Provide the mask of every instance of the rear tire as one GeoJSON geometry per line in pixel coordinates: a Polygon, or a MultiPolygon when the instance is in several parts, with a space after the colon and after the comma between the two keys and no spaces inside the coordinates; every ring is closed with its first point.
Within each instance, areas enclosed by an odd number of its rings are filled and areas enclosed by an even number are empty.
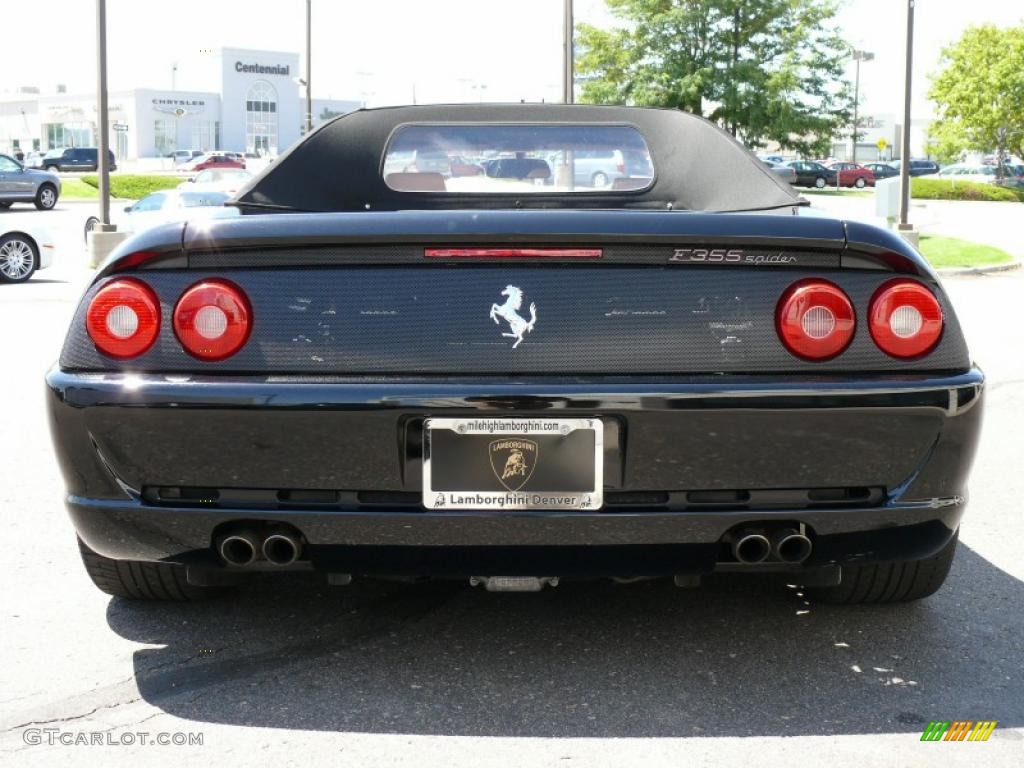
{"type": "Polygon", "coordinates": [[[42,184],[38,191],[34,202],[35,206],[38,210],[50,210],[54,208],[58,199],[58,194],[56,188],[51,184],[42,184]]]}
{"type": "Polygon", "coordinates": [[[185,567],[177,564],[123,560],[116,560],[97,554],[79,539],[78,544],[85,570],[96,587],[107,594],[127,599],[157,601],[195,601],[209,598],[221,592],[219,588],[195,586],[187,583],[185,567]]]}
{"type": "Polygon", "coordinates": [[[819,189],[823,189],[826,187],[827,183],[826,179],[823,177],[817,177],[814,182],[814,186],[819,189]]]}
{"type": "Polygon", "coordinates": [[[859,189],[863,189],[866,185],[866,181],[863,177],[859,177],[854,181],[854,186],[859,189]]]}
{"type": "Polygon", "coordinates": [[[609,185],[609,177],[604,173],[599,171],[592,176],[592,187],[596,189],[603,189],[609,185]]]}
{"type": "Polygon", "coordinates": [[[854,566],[842,566],[842,582],[836,587],[808,588],[806,593],[819,602],[837,604],[872,604],[906,602],[925,598],[936,592],[943,584],[950,570],[955,554],[958,537],[958,531],[946,546],[932,557],[921,560],[854,566]]]}

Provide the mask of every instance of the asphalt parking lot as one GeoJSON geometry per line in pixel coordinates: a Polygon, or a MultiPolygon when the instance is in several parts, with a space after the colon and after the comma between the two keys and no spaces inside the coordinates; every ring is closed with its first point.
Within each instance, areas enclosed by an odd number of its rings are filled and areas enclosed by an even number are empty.
{"type": "MultiPolygon", "coordinates": [[[[334,589],[302,579],[253,581],[228,599],[195,605],[138,604],[106,597],[87,581],[62,504],[62,482],[52,456],[43,407],[43,375],[55,357],[86,273],[75,256],[21,286],[0,286],[0,386],[0,519],[4,523],[0,648],[0,758],[7,765],[183,764],[215,757],[274,765],[672,766],[740,761],[763,764],[1020,765],[1024,747],[1024,520],[1019,511],[1024,491],[1024,325],[1019,321],[1024,279],[1020,272],[947,281],[977,359],[989,376],[986,423],[958,556],[946,586],[933,598],[911,605],[842,608],[812,604],[783,581],[717,577],[697,591],[662,584],[566,584],[536,595],[493,595],[460,583],[395,584],[365,583],[334,589]],[[110,733],[199,732],[204,744],[188,746],[28,744],[25,735],[41,728],[110,733]],[[998,720],[997,730],[985,744],[922,744],[918,738],[929,720],[998,720]]],[[[53,219],[72,252],[83,207],[63,203],[53,219]]]]}

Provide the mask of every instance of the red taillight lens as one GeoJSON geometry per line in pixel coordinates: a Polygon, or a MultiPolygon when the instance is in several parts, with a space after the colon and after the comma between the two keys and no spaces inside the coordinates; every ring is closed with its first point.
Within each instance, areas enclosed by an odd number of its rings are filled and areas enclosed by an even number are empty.
{"type": "Polygon", "coordinates": [[[87,332],[100,352],[112,358],[129,359],[141,355],[151,347],[157,338],[160,327],[160,305],[155,293],[145,284],[137,280],[125,278],[112,281],[99,290],[90,302],[86,317],[87,332]]]}
{"type": "Polygon", "coordinates": [[[236,353],[247,341],[252,327],[252,311],[246,295],[234,284],[221,280],[207,280],[192,286],[180,298],[174,310],[173,321],[175,332],[184,349],[190,354],[202,360],[213,361],[222,360],[236,353]]]}
{"type": "Polygon", "coordinates": [[[825,360],[840,354],[852,340],[855,328],[855,316],[852,304],[844,292],[834,284],[821,280],[810,279],[795,283],[783,295],[777,307],[777,327],[780,338],[789,351],[799,357],[810,360],[825,360]]]}
{"type": "Polygon", "coordinates": [[[878,347],[888,355],[898,358],[913,358],[927,353],[933,349],[938,342],[943,329],[943,316],[941,306],[932,292],[922,284],[911,280],[896,279],[883,284],[872,297],[869,310],[871,335],[878,347]]]}

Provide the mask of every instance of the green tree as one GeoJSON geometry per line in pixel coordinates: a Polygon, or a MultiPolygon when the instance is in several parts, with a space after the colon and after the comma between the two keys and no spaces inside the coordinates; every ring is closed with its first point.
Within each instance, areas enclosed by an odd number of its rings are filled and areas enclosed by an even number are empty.
{"type": "Polygon", "coordinates": [[[580,23],[576,35],[581,51],[575,66],[582,82],[581,101],[681,108],[705,116],[721,125],[749,146],[760,146],[770,140],[805,154],[827,154],[834,136],[850,122],[850,92],[842,75],[851,50],[831,25],[838,6],[837,0],[604,0],[621,25],[607,30],[580,23]]]}
{"type": "Polygon", "coordinates": [[[943,159],[952,159],[965,150],[1009,152],[1024,158],[1024,25],[1000,29],[990,24],[967,29],[958,42],[943,50],[938,74],[933,75],[929,96],[937,105],[938,117],[929,130],[929,149],[943,159]]]}

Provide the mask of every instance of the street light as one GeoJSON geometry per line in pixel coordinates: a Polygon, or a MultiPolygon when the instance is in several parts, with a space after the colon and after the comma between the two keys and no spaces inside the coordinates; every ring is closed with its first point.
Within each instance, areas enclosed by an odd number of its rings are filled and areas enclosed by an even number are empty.
{"type": "Polygon", "coordinates": [[[100,222],[103,227],[110,227],[109,163],[108,150],[109,143],[108,124],[107,52],[106,47],[106,0],[97,0],[96,6],[97,36],[97,104],[98,151],[97,168],[99,180],[100,222]]]}
{"type": "Polygon", "coordinates": [[[914,12],[915,0],[907,0],[906,52],[905,57],[905,82],[903,128],[901,147],[900,184],[900,213],[898,229],[901,233],[913,231],[912,225],[908,223],[910,192],[910,134],[912,91],[913,43],[914,12]]]}
{"type": "Polygon", "coordinates": [[[311,0],[306,0],[306,48],[305,75],[304,79],[306,98],[305,133],[308,135],[312,130],[313,111],[312,104],[311,75],[311,0]]]}
{"type": "Polygon", "coordinates": [[[853,54],[853,58],[856,63],[855,88],[855,94],[853,116],[852,146],[851,161],[855,164],[857,160],[857,146],[859,130],[858,118],[859,96],[860,66],[862,61],[866,62],[874,60],[874,53],[861,50],[854,50],[853,54]]]}
{"type": "Polygon", "coordinates": [[[573,0],[564,0],[563,11],[563,100],[567,105],[574,102],[574,40],[573,4],[573,0]]]}

